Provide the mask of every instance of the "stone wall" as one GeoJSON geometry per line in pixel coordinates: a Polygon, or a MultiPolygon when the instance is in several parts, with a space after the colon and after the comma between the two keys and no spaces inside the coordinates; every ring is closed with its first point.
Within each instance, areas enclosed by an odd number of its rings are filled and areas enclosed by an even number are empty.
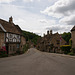
{"type": "Polygon", "coordinates": [[[21,36],[21,40],[20,49],[22,51],[24,46],[26,43],[25,37],[23,36],[21,36]]]}
{"type": "Polygon", "coordinates": [[[71,34],[72,38],[72,48],[75,48],[75,31],[72,31],[72,36],[71,34]]]}
{"type": "Polygon", "coordinates": [[[1,49],[4,44],[5,39],[4,38],[4,33],[2,32],[0,32],[0,47],[1,49]]]}

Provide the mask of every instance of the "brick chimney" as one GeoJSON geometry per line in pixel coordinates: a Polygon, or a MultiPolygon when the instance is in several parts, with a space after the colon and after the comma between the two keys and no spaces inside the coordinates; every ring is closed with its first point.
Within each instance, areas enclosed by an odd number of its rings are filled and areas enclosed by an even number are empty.
{"type": "Polygon", "coordinates": [[[13,20],[12,15],[9,19],[9,23],[13,23],[13,20]]]}
{"type": "Polygon", "coordinates": [[[49,35],[49,31],[47,31],[47,35],[49,35]]]}
{"type": "Polygon", "coordinates": [[[52,35],[52,30],[50,30],[50,35],[52,35]]]}

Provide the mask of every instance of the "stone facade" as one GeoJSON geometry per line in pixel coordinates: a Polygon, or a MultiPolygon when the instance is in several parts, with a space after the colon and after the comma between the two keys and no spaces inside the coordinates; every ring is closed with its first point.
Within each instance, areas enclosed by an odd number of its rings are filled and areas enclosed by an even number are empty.
{"type": "Polygon", "coordinates": [[[47,31],[47,35],[43,35],[45,36],[41,38],[38,40],[38,43],[37,48],[42,51],[51,52],[58,52],[56,53],[60,52],[60,47],[61,45],[65,45],[66,43],[66,41],[60,36],[61,35],[57,33],[53,34],[52,33],[52,29],[49,34],[49,31],[47,31]]]}
{"type": "Polygon", "coordinates": [[[22,51],[25,44],[26,44],[26,40],[24,36],[21,36],[21,40],[20,49],[22,51]]]}
{"type": "Polygon", "coordinates": [[[3,46],[5,41],[4,42],[5,38],[4,37],[5,33],[4,32],[0,32],[0,48],[3,46]]]}
{"type": "Polygon", "coordinates": [[[75,48],[75,26],[74,26],[71,31],[72,43],[72,48],[75,48]]]}
{"type": "Polygon", "coordinates": [[[23,49],[24,44],[26,44],[26,42],[24,36],[22,35],[22,31],[19,26],[14,24],[13,22],[13,18],[11,16],[9,19],[9,22],[8,22],[4,20],[0,19],[0,50],[4,45],[6,47],[7,53],[8,54],[12,54],[17,52],[18,51],[22,51],[23,49]]]}

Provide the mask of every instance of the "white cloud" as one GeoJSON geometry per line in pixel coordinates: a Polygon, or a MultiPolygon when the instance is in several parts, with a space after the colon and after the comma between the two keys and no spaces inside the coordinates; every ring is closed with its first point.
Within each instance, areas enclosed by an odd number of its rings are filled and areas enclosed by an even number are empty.
{"type": "Polygon", "coordinates": [[[46,8],[44,11],[42,11],[40,12],[50,16],[55,17],[60,19],[59,23],[62,23],[60,22],[65,23],[71,25],[75,24],[75,19],[74,21],[75,17],[75,0],[58,0],[58,1],[54,3],[55,4],[51,6],[46,8]]]}
{"type": "Polygon", "coordinates": [[[74,6],[75,8],[75,0],[70,0],[72,1],[68,0],[57,0],[59,1],[55,2],[55,4],[49,7],[48,7],[43,11],[41,11],[41,12],[46,14],[50,16],[55,16],[53,17],[59,18],[66,15],[67,16],[72,14],[75,10],[74,6]]]}
{"type": "Polygon", "coordinates": [[[57,24],[56,23],[56,21],[54,20],[44,19],[40,19],[39,22],[44,24],[44,23],[48,25],[48,24],[53,25],[57,24]]]}
{"type": "Polygon", "coordinates": [[[70,32],[70,30],[71,30],[73,26],[71,25],[61,25],[57,24],[59,25],[52,25],[47,27],[46,30],[53,30],[54,33],[58,32],[61,33],[66,32],[70,32]]]}
{"type": "Polygon", "coordinates": [[[33,2],[33,0],[22,0],[25,2],[33,2]]]}
{"type": "Polygon", "coordinates": [[[65,17],[59,20],[59,23],[63,23],[69,25],[75,25],[75,15],[72,15],[68,17],[65,17]]]}
{"type": "Polygon", "coordinates": [[[14,0],[0,0],[0,3],[9,3],[13,1],[16,1],[14,0]]]}

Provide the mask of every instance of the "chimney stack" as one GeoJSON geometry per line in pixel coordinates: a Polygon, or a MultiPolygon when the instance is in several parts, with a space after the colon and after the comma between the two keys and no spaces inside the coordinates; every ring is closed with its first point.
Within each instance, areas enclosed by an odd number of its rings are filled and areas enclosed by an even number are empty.
{"type": "Polygon", "coordinates": [[[13,23],[13,20],[12,15],[9,19],[9,23],[13,23]]]}
{"type": "Polygon", "coordinates": [[[50,30],[50,35],[52,35],[52,30],[50,30]]]}
{"type": "Polygon", "coordinates": [[[47,35],[49,35],[49,31],[47,31],[47,35]]]}

